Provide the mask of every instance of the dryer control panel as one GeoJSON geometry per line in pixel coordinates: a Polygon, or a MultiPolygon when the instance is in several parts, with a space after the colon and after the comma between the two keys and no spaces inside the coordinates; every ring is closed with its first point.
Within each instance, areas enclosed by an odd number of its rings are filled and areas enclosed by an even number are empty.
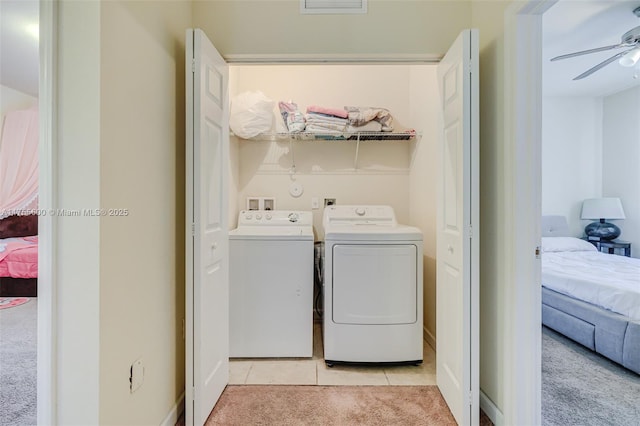
{"type": "Polygon", "coordinates": [[[238,226],[308,226],[312,225],[312,213],[309,211],[297,211],[275,210],[244,210],[239,213],[238,222],[238,226]]]}
{"type": "Polygon", "coordinates": [[[393,226],[397,225],[393,207],[385,205],[335,205],[324,208],[323,225],[325,227],[332,225],[370,225],[393,226]]]}

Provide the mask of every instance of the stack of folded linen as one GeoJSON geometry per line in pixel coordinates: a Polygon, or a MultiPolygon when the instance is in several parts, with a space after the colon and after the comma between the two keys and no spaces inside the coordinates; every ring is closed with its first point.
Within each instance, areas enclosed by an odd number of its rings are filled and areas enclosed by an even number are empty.
{"type": "Polygon", "coordinates": [[[317,106],[310,106],[307,108],[306,121],[306,125],[305,132],[319,133],[338,136],[342,136],[346,130],[348,123],[348,114],[346,110],[334,108],[328,108],[317,106]]]}
{"type": "Polygon", "coordinates": [[[349,131],[374,131],[393,132],[393,118],[388,109],[373,107],[360,107],[346,106],[345,110],[348,114],[348,118],[350,129],[357,129],[349,131]]]}
{"type": "Polygon", "coordinates": [[[302,113],[298,109],[297,104],[293,102],[289,102],[279,101],[279,108],[285,125],[290,133],[297,133],[305,131],[305,119],[302,113]]]}

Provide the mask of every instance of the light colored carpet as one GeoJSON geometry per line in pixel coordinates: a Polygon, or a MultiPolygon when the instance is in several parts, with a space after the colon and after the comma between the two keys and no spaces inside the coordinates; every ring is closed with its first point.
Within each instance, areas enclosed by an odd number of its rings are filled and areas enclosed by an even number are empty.
{"type": "Polygon", "coordinates": [[[611,425],[620,426],[640,426],[640,376],[559,334],[543,326],[542,353],[542,417],[544,426],[570,426],[574,425],[587,426],[611,425]]]}
{"type": "Polygon", "coordinates": [[[37,298],[31,298],[28,302],[22,305],[0,310],[0,426],[23,426],[36,424],[36,380],[37,374],[36,370],[37,298]]]}
{"type": "Polygon", "coordinates": [[[297,426],[310,425],[404,425],[456,425],[454,419],[436,386],[317,386],[229,385],[225,390],[205,425],[243,425],[297,426]]]}

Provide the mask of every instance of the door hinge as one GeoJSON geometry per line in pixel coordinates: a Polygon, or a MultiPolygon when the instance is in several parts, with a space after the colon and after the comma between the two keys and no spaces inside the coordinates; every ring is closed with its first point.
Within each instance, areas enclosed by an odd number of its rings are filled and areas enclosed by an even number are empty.
{"type": "Polygon", "coordinates": [[[193,222],[191,226],[191,231],[193,237],[195,234],[195,225],[193,222]]]}
{"type": "Polygon", "coordinates": [[[540,259],[541,249],[541,247],[540,246],[536,246],[535,251],[535,255],[536,259],[540,259]]]}
{"type": "Polygon", "coordinates": [[[196,398],[195,397],[196,391],[194,386],[192,389],[192,399],[194,402],[196,398]]]}
{"type": "Polygon", "coordinates": [[[468,396],[468,402],[471,407],[473,404],[473,392],[471,391],[469,391],[468,396]]]}
{"type": "Polygon", "coordinates": [[[473,238],[473,229],[472,225],[468,225],[467,230],[468,238],[471,239],[473,238]]]}
{"type": "Polygon", "coordinates": [[[193,59],[192,57],[192,73],[195,73],[196,64],[194,63],[196,62],[194,57],[193,59]]]}

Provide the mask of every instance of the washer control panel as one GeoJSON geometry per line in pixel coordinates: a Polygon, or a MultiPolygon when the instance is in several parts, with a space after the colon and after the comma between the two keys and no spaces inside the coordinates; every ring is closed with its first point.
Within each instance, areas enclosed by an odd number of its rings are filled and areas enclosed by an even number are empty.
{"type": "Polygon", "coordinates": [[[238,226],[249,226],[253,225],[258,226],[301,226],[312,225],[312,213],[309,211],[296,211],[274,210],[244,210],[239,213],[238,222],[238,226]]]}

